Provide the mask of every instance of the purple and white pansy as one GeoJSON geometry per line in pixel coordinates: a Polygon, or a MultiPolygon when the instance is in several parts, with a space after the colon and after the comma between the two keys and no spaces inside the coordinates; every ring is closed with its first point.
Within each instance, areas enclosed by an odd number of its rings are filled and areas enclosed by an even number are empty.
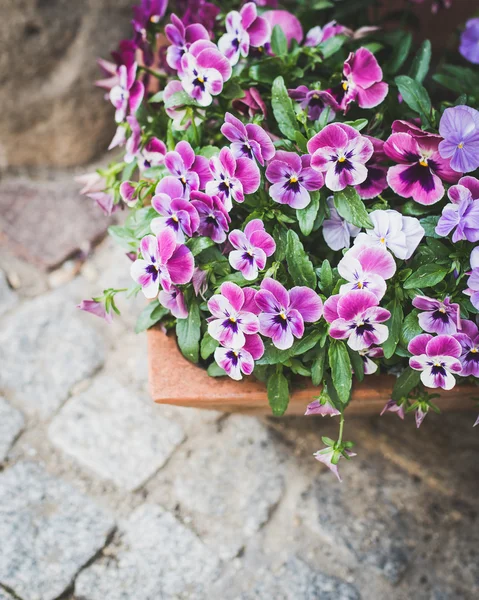
{"type": "Polygon", "coordinates": [[[193,191],[191,194],[191,203],[198,213],[200,221],[198,228],[198,233],[203,236],[210,237],[215,243],[223,243],[226,239],[229,228],[229,224],[231,220],[223,202],[217,195],[210,196],[206,193],[193,191]]]}
{"type": "Polygon", "coordinates": [[[249,123],[245,125],[230,113],[226,113],[225,118],[225,122],[221,128],[221,132],[231,143],[230,148],[233,154],[236,159],[244,157],[251,159],[256,159],[263,167],[265,162],[271,160],[276,152],[272,141],[265,131],[258,124],[249,123]]]}
{"type": "Polygon", "coordinates": [[[180,141],[176,146],[174,151],[167,152],[164,160],[166,169],[182,184],[183,188],[181,198],[188,199],[192,190],[204,190],[207,183],[212,180],[212,176],[209,167],[209,162],[207,158],[195,154],[190,144],[185,141],[180,141]]]}
{"type": "Polygon", "coordinates": [[[468,274],[467,287],[463,292],[465,295],[470,296],[471,302],[474,307],[479,311],[479,247],[475,247],[472,251],[470,256],[470,260],[471,270],[468,274]]]}
{"type": "Polygon", "coordinates": [[[151,205],[161,216],[153,219],[151,223],[151,230],[156,235],[165,228],[170,228],[175,234],[178,243],[184,243],[186,236],[191,237],[198,229],[200,222],[200,218],[197,211],[190,201],[184,199],[183,194],[184,189],[182,184],[176,177],[168,176],[162,179],[156,187],[155,194],[151,201],[151,205]]]}
{"type": "Polygon", "coordinates": [[[349,282],[340,286],[340,294],[344,294],[351,290],[367,290],[371,292],[376,296],[378,300],[381,300],[387,290],[386,280],[391,278],[396,273],[396,264],[391,254],[383,248],[379,247],[364,247],[357,245],[347,251],[344,256],[338,264],[338,271],[342,278],[349,282]]]}
{"type": "Polygon", "coordinates": [[[169,310],[174,317],[181,319],[187,318],[189,313],[187,305],[182,291],[177,286],[172,286],[170,291],[160,290],[158,297],[160,304],[169,310]]]}
{"type": "Polygon", "coordinates": [[[450,187],[448,191],[448,196],[451,202],[444,207],[440,218],[435,230],[436,234],[444,237],[448,235],[453,231],[452,240],[455,243],[462,240],[466,240],[470,242],[475,242],[479,241],[479,181],[475,177],[468,176],[460,178],[458,184],[450,187]]]}
{"type": "Polygon", "coordinates": [[[423,331],[430,333],[445,334],[453,334],[459,331],[461,327],[460,312],[460,306],[456,303],[452,303],[448,297],[441,301],[423,296],[417,296],[412,300],[412,305],[416,308],[421,311],[418,316],[418,322],[423,331]]]}
{"type": "Polygon", "coordinates": [[[276,245],[272,236],[265,231],[263,220],[255,219],[248,222],[243,232],[239,230],[234,230],[229,233],[229,241],[234,249],[229,254],[229,261],[232,267],[242,273],[244,278],[251,281],[257,278],[259,270],[264,270],[267,258],[275,252],[276,245]]]}
{"type": "Polygon", "coordinates": [[[205,27],[201,23],[192,24],[185,26],[181,20],[175,14],[171,14],[171,23],[166,25],[165,30],[165,35],[171,44],[168,48],[166,58],[168,65],[173,69],[177,71],[181,71],[181,60],[183,56],[188,50],[191,44],[199,40],[210,40],[209,35],[205,27]]]}
{"type": "Polygon", "coordinates": [[[115,115],[115,119],[118,124],[124,121],[129,111],[134,115],[142,102],[145,91],[143,83],[136,79],[137,64],[134,62],[129,65],[121,65],[118,70],[119,80],[118,84],[113,87],[110,91],[109,98],[116,110],[115,115]]]}
{"type": "Polygon", "coordinates": [[[461,320],[460,329],[453,337],[460,343],[462,349],[459,359],[462,365],[462,369],[460,375],[465,376],[473,376],[477,378],[479,377],[479,330],[477,325],[473,321],[467,320],[461,320]]]}
{"type": "Polygon", "coordinates": [[[327,198],[327,203],[330,215],[329,218],[324,220],[322,230],[323,236],[326,243],[331,249],[335,251],[350,247],[352,238],[356,237],[360,233],[361,229],[349,223],[339,215],[334,205],[334,200],[332,196],[327,198]]]}
{"type": "Polygon", "coordinates": [[[454,375],[462,372],[462,365],[459,359],[462,353],[462,349],[461,345],[453,336],[444,334],[434,337],[427,333],[419,335],[412,339],[408,346],[408,351],[413,355],[409,360],[409,365],[413,369],[421,372],[421,381],[426,387],[433,388],[441,388],[445,390],[449,390],[453,388],[456,382],[454,375]]]}
{"type": "Polygon", "coordinates": [[[214,353],[214,357],[216,362],[227,374],[231,378],[235,380],[242,380],[242,374],[249,375],[254,371],[254,361],[260,359],[264,353],[264,345],[259,335],[254,334],[252,335],[245,335],[245,342],[243,348],[231,348],[219,346],[214,353]]]}

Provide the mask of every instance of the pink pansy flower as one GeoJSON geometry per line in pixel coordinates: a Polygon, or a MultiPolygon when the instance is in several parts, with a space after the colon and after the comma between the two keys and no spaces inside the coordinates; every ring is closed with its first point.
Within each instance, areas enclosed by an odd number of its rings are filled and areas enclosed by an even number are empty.
{"type": "Polygon", "coordinates": [[[383,348],[379,347],[371,347],[371,348],[360,350],[358,352],[363,362],[364,374],[367,375],[374,374],[378,369],[378,365],[371,358],[384,358],[384,353],[383,348]]]}
{"type": "Polygon", "coordinates": [[[259,330],[259,320],[255,313],[244,308],[254,304],[251,300],[257,293],[251,288],[243,289],[231,282],[224,282],[220,288],[220,294],[213,295],[208,302],[208,308],[212,315],[208,323],[208,332],[212,338],[218,341],[224,346],[230,349],[242,349],[246,340],[245,335],[257,334],[259,330]]]}
{"type": "Polygon", "coordinates": [[[374,137],[364,136],[370,140],[373,146],[374,152],[372,156],[369,160],[366,165],[368,172],[366,180],[355,187],[360,197],[364,199],[370,199],[374,198],[383,192],[388,186],[386,174],[388,169],[383,163],[387,158],[383,150],[384,142],[374,137]]]}
{"type": "Polygon", "coordinates": [[[120,190],[120,195],[123,201],[130,207],[135,206],[138,201],[138,197],[136,195],[136,183],[129,181],[123,181],[120,185],[119,192],[120,190]]]}
{"type": "Polygon", "coordinates": [[[264,226],[263,221],[259,219],[255,219],[248,222],[243,232],[239,230],[233,230],[229,235],[229,240],[231,244],[235,249],[229,253],[229,262],[233,268],[240,271],[246,280],[253,280],[257,278],[258,274],[258,270],[263,270],[266,264],[266,259],[274,253],[276,248],[275,242],[271,235],[266,232],[264,226]]]}
{"type": "Polygon", "coordinates": [[[349,33],[349,30],[335,21],[331,21],[322,27],[316,26],[308,31],[304,44],[305,46],[314,47],[334,36],[349,33]]]}
{"type": "Polygon", "coordinates": [[[133,115],[137,111],[142,101],[144,94],[144,85],[139,81],[135,80],[137,67],[137,63],[133,63],[129,66],[121,65],[118,70],[119,76],[119,83],[112,88],[110,92],[110,100],[115,108],[115,119],[117,123],[123,122],[129,109],[133,115]]]}
{"type": "Polygon", "coordinates": [[[261,284],[261,288],[258,292],[255,299],[257,305],[263,312],[259,315],[260,329],[261,334],[272,339],[273,344],[278,348],[283,350],[291,347],[295,338],[302,338],[304,331],[304,322],[316,322],[322,315],[322,302],[319,296],[309,288],[301,286],[295,287],[288,291],[278,282],[270,278],[265,278],[261,284]]]}
{"type": "MultiPolygon", "coordinates": [[[[315,459],[321,462],[330,469],[332,473],[336,476],[339,482],[343,482],[339,474],[338,468],[338,464],[333,464],[332,460],[334,455],[334,449],[331,447],[327,447],[322,450],[315,453],[314,455],[315,459]]],[[[343,451],[347,456],[351,458],[357,455],[348,449],[344,449],[343,451]]],[[[340,454],[339,459],[344,455],[340,454]]]]}
{"type": "Polygon", "coordinates": [[[393,133],[386,141],[383,148],[387,156],[399,164],[389,168],[387,175],[387,181],[392,190],[400,196],[406,198],[412,197],[418,204],[429,205],[438,202],[444,195],[444,188],[442,180],[451,183],[456,183],[461,175],[451,169],[449,160],[441,158],[438,149],[440,137],[432,134],[428,134],[409,124],[402,122],[398,133],[393,133]]]}
{"type": "Polygon", "coordinates": [[[161,180],[156,187],[155,194],[151,201],[151,206],[162,216],[153,219],[151,223],[151,230],[156,236],[164,229],[169,228],[174,232],[178,243],[184,243],[185,239],[185,235],[191,237],[197,230],[199,226],[200,220],[199,216],[194,206],[187,200],[182,197],[183,191],[183,185],[179,180],[171,176],[167,176],[161,180]]]}
{"type": "Polygon", "coordinates": [[[232,65],[236,65],[241,55],[244,57],[248,56],[250,46],[255,47],[263,46],[270,39],[271,31],[268,22],[262,17],[258,16],[255,4],[252,2],[248,2],[241,8],[240,12],[236,11],[232,11],[227,14],[225,23],[226,33],[219,39],[218,44],[219,49],[228,59],[232,65]]]}
{"type": "Polygon", "coordinates": [[[143,170],[163,164],[167,150],[165,143],[155,137],[150,138],[150,139],[141,150],[141,128],[135,116],[131,115],[126,119],[130,127],[131,131],[130,137],[126,140],[124,161],[129,164],[136,160],[140,169],[143,170]]]}
{"type": "Polygon", "coordinates": [[[325,416],[329,415],[330,417],[337,416],[341,414],[339,410],[335,407],[328,393],[327,392],[327,388],[323,388],[323,390],[318,398],[312,402],[308,404],[305,414],[305,416],[314,415],[318,415],[325,416]]]}
{"type": "Polygon", "coordinates": [[[365,164],[371,157],[373,153],[373,146],[370,140],[363,136],[355,129],[349,125],[334,123],[328,125],[307,143],[308,152],[312,155],[311,166],[319,172],[325,173],[325,184],[331,191],[339,191],[350,185],[358,185],[366,180],[368,172],[365,164]]]}
{"type": "Polygon", "coordinates": [[[166,58],[168,65],[173,69],[177,71],[181,70],[181,61],[182,57],[188,50],[192,43],[198,40],[209,40],[209,35],[205,27],[199,23],[189,25],[185,27],[182,21],[173,13],[171,16],[171,23],[166,25],[165,30],[165,34],[171,44],[168,48],[166,58]]]}
{"type": "MultiPolygon", "coordinates": [[[[173,121],[172,125],[174,130],[179,131],[183,131],[187,129],[191,126],[191,119],[187,115],[187,107],[181,104],[170,106],[169,104],[173,96],[179,92],[183,92],[183,87],[181,81],[175,80],[168,82],[164,90],[163,95],[164,102],[169,105],[165,107],[165,111],[167,114],[173,121]]],[[[199,124],[202,121],[201,116],[204,116],[204,111],[200,110],[196,111],[197,116],[194,116],[195,124],[199,124]]]]}
{"type": "Polygon", "coordinates": [[[310,90],[306,85],[301,85],[294,89],[288,89],[288,95],[294,100],[298,102],[301,109],[308,112],[308,119],[315,121],[320,117],[324,110],[328,109],[329,111],[327,121],[330,122],[334,120],[336,113],[334,109],[337,108],[336,102],[332,95],[327,91],[318,90],[314,88],[310,90]]]}
{"type": "Polygon", "coordinates": [[[303,209],[311,202],[310,191],[320,190],[324,182],[323,176],[310,167],[311,157],[308,155],[298,156],[295,152],[277,151],[273,159],[269,164],[266,170],[266,178],[273,184],[269,189],[269,194],[274,201],[282,204],[286,204],[296,209],[303,209]]]}
{"type": "Polygon", "coordinates": [[[206,185],[212,178],[209,167],[209,162],[207,158],[200,155],[196,156],[190,144],[185,141],[180,141],[176,146],[174,151],[168,152],[165,157],[165,165],[168,170],[182,185],[182,192],[181,197],[188,199],[192,190],[204,189],[206,185]]]}
{"type": "Polygon", "coordinates": [[[390,412],[397,413],[398,417],[404,420],[405,414],[404,404],[400,404],[398,405],[396,401],[390,398],[382,410],[379,416],[383,416],[386,412],[390,412]]]}
{"type": "Polygon", "coordinates": [[[339,273],[348,283],[342,285],[340,289],[340,294],[344,294],[351,290],[363,289],[371,292],[376,296],[378,300],[381,300],[385,293],[387,288],[385,280],[390,278],[396,273],[396,264],[391,254],[386,250],[380,247],[362,247],[358,245],[347,251],[343,258],[340,261],[337,268],[339,273]]]}
{"type": "Polygon", "coordinates": [[[256,114],[261,113],[266,119],[267,113],[267,108],[259,92],[256,88],[253,87],[243,90],[245,94],[243,98],[233,99],[232,104],[233,108],[239,113],[252,119],[256,114]]]}
{"type": "Polygon", "coordinates": [[[219,156],[212,157],[209,163],[211,172],[213,179],[206,184],[206,193],[210,195],[217,195],[221,197],[228,212],[232,209],[232,200],[241,203],[244,201],[244,195],[256,192],[260,183],[260,173],[256,164],[251,160],[247,158],[240,158],[236,159],[229,148],[225,147],[221,149],[219,156]]]}
{"type": "Polygon", "coordinates": [[[391,316],[389,311],[378,306],[379,301],[373,292],[363,290],[352,290],[343,295],[334,295],[326,300],[324,308],[324,318],[331,324],[329,332],[330,336],[336,339],[346,340],[351,349],[358,351],[368,348],[373,345],[379,345],[385,342],[388,337],[388,327],[383,324],[391,316]]]}
{"type": "Polygon", "coordinates": [[[242,380],[242,374],[249,375],[254,371],[254,361],[259,359],[264,353],[264,345],[259,335],[255,334],[253,335],[245,335],[245,343],[243,347],[239,349],[235,348],[219,347],[215,350],[214,356],[217,363],[233,380],[242,380]]]}
{"type": "Polygon", "coordinates": [[[191,203],[194,207],[199,215],[200,221],[198,228],[198,233],[203,236],[210,237],[215,243],[222,243],[226,240],[227,234],[229,228],[230,218],[222,200],[216,195],[210,196],[204,193],[193,191],[191,195],[191,203]]]}
{"type": "Polygon", "coordinates": [[[102,192],[87,193],[86,196],[92,199],[100,208],[106,216],[110,216],[119,208],[119,204],[114,204],[114,196],[112,193],[102,192]]]}
{"type": "Polygon", "coordinates": [[[181,70],[179,73],[183,88],[200,106],[209,106],[215,96],[221,93],[224,82],[230,78],[231,74],[231,66],[228,60],[218,49],[213,43],[206,40],[198,40],[191,45],[188,52],[183,55],[181,61],[181,70]]]}
{"type": "Polygon", "coordinates": [[[192,283],[195,294],[197,296],[199,295],[203,297],[208,288],[208,276],[207,272],[197,267],[195,267],[192,278],[192,283]]]}
{"type": "Polygon", "coordinates": [[[452,336],[461,344],[461,354],[459,358],[462,365],[462,369],[460,375],[465,376],[473,376],[479,379],[479,331],[477,325],[473,322],[469,320],[461,320],[460,327],[460,331],[452,336]]]}
{"type": "Polygon", "coordinates": [[[461,240],[467,240],[470,242],[475,242],[479,241],[479,181],[475,177],[467,176],[461,178],[457,185],[451,186],[448,192],[448,196],[451,202],[444,207],[440,218],[435,230],[436,234],[443,236],[447,236],[454,230],[451,240],[455,243],[461,240]]]}
{"type": "Polygon", "coordinates": [[[452,389],[456,382],[455,378],[452,373],[459,374],[463,368],[459,359],[462,351],[460,343],[453,337],[449,335],[439,335],[435,337],[429,334],[420,334],[411,340],[408,346],[408,351],[413,355],[409,360],[410,367],[415,370],[421,371],[421,381],[426,387],[433,388],[441,388],[447,390],[452,389]]]}
{"type": "Polygon", "coordinates": [[[285,10],[272,10],[264,13],[263,17],[269,22],[271,33],[276,25],[277,25],[281,28],[287,39],[288,46],[290,46],[293,39],[300,43],[303,38],[303,30],[300,22],[295,15],[285,10]]]}
{"type": "Polygon", "coordinates": [[[105,320],[109,325],[113,319],[112,315],[112,311],[106,312],[104,303],[94,300],[82,300],[80,304],[76,306],[79,309],[88,312],[105,320]]]}
{"type": "Polygon", "coordinates": [[[472,271],[468,273],[469,277],[467,281],[468,288],[462,292],[471,297],[471,302],[475,308],[479,310],[479,247],[477,247],[472,250],[470,257],[470,263],[472,271]]]}
{"type": "Polygon", "coordinates": [[[271,160],[276,152],[272,141],[265,131],[258,125],[249,123],[245,125],[238,119],[231,114],[227,112],[225,116],[225,122],[220,129],[222,133],[231,143],[230,148],[233,154],[236,159],[244,157],[251,159],[255,159],[263,166],[265,162],[271,160]]]}
{"type": "Polygon", "coordinates": [[[183,294],[180,289],[173,285],[170,291],[160,290],[158,297],[160,304],[169,310],[174,317],[181,319],[187,318],[188,314],[188,309],[183,294]]]}
{"type": "Polygon", "coordinates": [[[451,303],[450,298],[446,297],[443,301],[436,300],[425,296],[416,296],[412,302],[413,306],[423,312],[419,313],[418,318],[419,325],[425,332],[441,334],[453,334],[457,332],[461,325],[460,316],[460,306],[456,303],[451,303]]]}
{"type": "Polygon", "coordinates": [[[147,299],[157,298],[160,284],[165,291],[171,291],[173,284],[185,284],[190,281],[193,273],[194,261],[192,253],[185,245],[177,244],[176,237],[172,229],[163,229],[157,236],[147,235],[140,241],[140,248],[142,259],[137,259],[131,266],[130,272],[133,279],[142,286],[142,291],[147,299]]]}
{"type": "Polygon", "coordinates": [[[99,80],[95,80],[95,85],[109,91],[115,86],[119,84],[119,76],[118,71],[119,65],[113,62],[105,60],[101,58],[97,58],[96,61],[102,73],[105,77],[99,80]]]}
{"type": "Polygon", "coordinates": [[[404,259],[409,259],[416,249],[424,235],[424,230],[417,219],[413,217],[407,217],[394,210],[376,210],[369,213],[369,218],[374,223],[374,228],[369,230],[365,233],[360,233],[356,238],[355,245],[362,246],[376,246],[389,249],[397,258],[404,259]]]}
{"type": "Polygon", "coordinates": [[[106,186],[106,182],[105,178],[96,171],[94,172],[88,173],[74,177],[75,181],[83,185],[82,189],[78,192],[82,195],[85,195],[89,193],[93,193],[102,192],[106,186]]]}
{"type": "Polygon", "coordinates": [[[326,243],[331,249],[336,251],[345,248],[349,248],[351,243],[351,237],[356,237],[360,232],[360,228],[348,223],[340,216],[335,207],[333,197],[329,197],[327,201],[330,217],[323,222],[322,232],[326,243]]]}
{"type": "Polygon", "coordinates": [[[355,102],[362,108],[372,108],[380,104],[385,98],[388,92],[388,84],[382,81],[383,73],[374,55],[367,48],[359,48],[355,53],[351,52],[344,64],[343,73],[344,78],[339,90],[336,95],[336,99],[342,110],[347,111],[349,104],[355,102]]]}

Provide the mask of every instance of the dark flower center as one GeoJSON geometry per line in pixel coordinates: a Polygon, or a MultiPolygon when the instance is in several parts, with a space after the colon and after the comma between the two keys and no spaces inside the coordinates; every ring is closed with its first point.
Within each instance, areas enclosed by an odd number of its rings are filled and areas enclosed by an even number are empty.
{"type": "Polygon", "coordinates": [[[249,251],[245,251],[243,254],[242,258],[252,264],[254,263],[254,258],[253,253],[249,251]]]}
{"type": "Polygon", "coordinates": [[[158,277],[159,272],[156,266],[152,264],[151,264],[146,267],[146,272],[152,276],[153,282],[154,280],[155,282],[158,277]]]}
{"type": "Polygon", "coordinates": [[[239,361],[239,351],[229,350],[226,355],[231,361],[234,367],[235,366],[236,367],[239,361]]]}
{"type": "Polygon", "coordinates": [[[431,371],[432,375],[436,376],[439,375],[445,378],[447,374],[443,364],[441,363],[442,364],[435,363],[432,367],[431,371]]]}
{"type": "Polygon", "coordinates": [[[238,329],[239,321],[231,316],[223,321],[223,326],[225,329],[229,329],[236,333],[238,332],[238,329]]]}
{"type": "Polygon", "coordinates": [[[442,321],[445,324],[449,323],[449,316],[445,310],[443,309],[438,309],[434,311],[432,315],[433,319],[442,321]]]}
{"type": "Polygon", "coordinates": [[[274,316],[273,321],[275,324],[279,324],[284,331],[288,328],[288,318],[285,312],[283,311],[282,311],[280,312],[274,316]]]}
{"type": "Polygon", "coordinates": [[[435,187],[432,170],[434,165],[433,161],[428,161],[426,167],[422,165],[420,160],[400,173],[400,178],[402,182],[408,185],[411,185],[418,182],[424,190],[428,192],[433,190],[435,187]]]}

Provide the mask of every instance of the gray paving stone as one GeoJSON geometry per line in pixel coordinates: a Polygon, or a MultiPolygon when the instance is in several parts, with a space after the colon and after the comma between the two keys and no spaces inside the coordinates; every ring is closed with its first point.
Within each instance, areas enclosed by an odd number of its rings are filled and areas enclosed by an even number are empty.
{"type": "Polygon", "coordinates": [[[24,420],[22,414],[8,403],[4,398],[0,396],[0,464],[4,461],[11,446],[24,427],[24,420]]]}
{"type": "Polygon", "coordinates": [[[23,600],[54,600],[70,585],[75,575],[103,546],[114,524],[110,516],[70,485],[50,475],[37,464],[26,462],[16,465],[0,474],[0,583],[10,589],[23,600]]]}
{"type": "Polygon", "coordinates": [[[71,397],[51,423],[49,430],[49,437],[59,448],[72,456],[102,477],[113,480],[115,484],[128,490],[134,490],[140,486],[159,469],[163,466],[177,446],[184,440],[183,428],[176,422],[163,416],[161,407],[154,405],[152,401],[127,388],[123,387],[112,378],[103,375],[96,378],[90,388],[77,396],[71,397]]]}
{"type": "Polygon", "coordinates": [[[0,331],[0,388],[11,390],[25,413],[30,416],[46,419],[66,400],[73,385],[92,375],[103,364],[104,356],[103,343],[101,338],[96,332],[78,312],[71,297],[57,292],[37,298],[23,305],[8,318],[6,324],[0,331]]]}
{"type": "Polygon", "coordinates": [[[236,555],[248,539],[256,533],[269,518],[271,512],[282,497],[285,485],[284,470],[284,450],[281,444],[276,442],[268,429],[255,418],[236,415],[228,418],[222,424],[221,431],[215,435],[203,434],[190,449],[185,449],[186,455],[178,453],[173,471],[174,481],[173,502],[180,505],[181,514],[192,520],[195,530],[206,543],[217,551],[221,558],[227,559],[236,555]]]}
{"type": "Polygon", "coordinates": [[[14,597],[7,592],[1,588],[0,589],[0,600],[14,600],[14,597]]]}
{"type": "Polygon", "coordinates": [[[219,575],[219,561],[213,552],[204,546],[194,533],[179,522],[168,512],[156,505],[146,504],[136,509],[129,519],[121,525],[120,531],[122,536],[118,550],[111,558],[102,558],[83,571],[76,580],[75,589],[75,600],[177,600],[182,599],[211,600],[205,590],[219,575]]]}
{"type": "Polygon", "coordinates": [[[4,272],[0,270],[0,316],[9,310],[16,304],[17,300],[17,295],[10,287],[4,272]]]}
{"type": "Polygon", "coordinates": [[[221,593],[221,597],[225,600],[264,600],[268,599],[281,600],[360,600],[360,594],[354,586],[340,579],[312,569],[300,559],[294,556],[276,570],[264,567],[255,573],[242,573],[230,584],[226,583],[221,593]]]}

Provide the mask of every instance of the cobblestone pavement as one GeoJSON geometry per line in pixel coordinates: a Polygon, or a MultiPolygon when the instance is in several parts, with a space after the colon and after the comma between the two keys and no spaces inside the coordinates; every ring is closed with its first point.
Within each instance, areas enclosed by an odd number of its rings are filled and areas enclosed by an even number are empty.
{"type": "Polygon", "coordinates": [[[335,435],[333,421],[310,418],[265,419],[153,405],[148,396],[146,339],[131,332],[142,300],[120,302],[124,314],[110,326],[73,308],[76,302],[107,286],[128,286],[128,262],[110,241],[104,241],[81,268],[71,260],[49,276],[2,251],[0,258],[0,600],[360,600],[467,600],[479,597],[479,531],[477,519],[479,432],[471,427],[476,414],[429,415],[418,433],[411,418],[402,424],[395,416],[349,419],[346,427],[353,431],[358,457],[342,467],[343,485],[311,457],[321,444],[320,435],[335,435]]]}

